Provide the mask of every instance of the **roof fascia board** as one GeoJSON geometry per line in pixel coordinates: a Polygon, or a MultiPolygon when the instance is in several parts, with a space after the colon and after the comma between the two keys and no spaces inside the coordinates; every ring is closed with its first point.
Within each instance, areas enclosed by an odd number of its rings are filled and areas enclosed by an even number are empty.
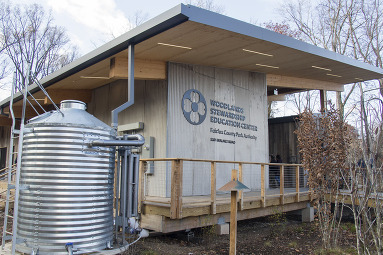
{"type": "Polygon", "coordinates": [[[227,16],[209,11],[204,9],[189,5],[182,5],[182,12],[189,17],[189,21],[192,21],[234,32],[277,44],[311,54],[329,59],[373,72],[383,75],[383,69],[371,65],[348,57],[332,51],[327,50],[293,38],[288,36],[271,31],[267,29],[250,24],[227,16]]]}
{"type": "MultiPolygon", "coordinates": [[[[51,74],[41,79],[40,82],[44,88],[48,87],[53,84],[90,66],[128,48],[129,44],[136,44],[145,40],[182,23],[188,20],[188,17],[182,13],[183,4],[180,4],[135,28],[125,33],[120,36],[83,56],[51,74]]],[[[32,94],[40,90],[37,84],[33,84],[28,88],[32,94]]],[[[10,97],[0,102],[0,107],[4,108],[9,105],[10,97]]],[[[15,93],[15,101],[19,101],[22,97],[22,93],[15,93]]]]}

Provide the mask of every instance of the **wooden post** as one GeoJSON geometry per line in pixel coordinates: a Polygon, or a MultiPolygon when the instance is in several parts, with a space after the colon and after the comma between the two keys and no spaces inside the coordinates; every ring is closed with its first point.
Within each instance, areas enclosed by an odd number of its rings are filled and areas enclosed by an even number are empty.
{"type": "Polygon", "coordinates": [[[299,189],[300,183],[300,182],[299,178],[300,180],[299,176],[300,178],[299,173],[299,166],[296,166],[296,202],[299,202],[300,198],[300,193],[299,195],[300,187],[299,189]]]}
{"type": "MultiPolygon", "coordinates": [[[[239,192],[239,210],[243,211],[243,192],[241,189],[239,192]]],[[[241,163],[239,163],[239,169],[238,174],[239,172],[239,176],[238,180],[242,183],[243,183],[243,164],[241,163]]]]}
{"type": "Polygon", "coordinates": [[[266,202],[265,187],[265,166],[263,163],[261,166],[261,197],[262,205],[260,206],[264,207],[266,206],[266,202]]]}
{"type": "Polygon", "coordinates": [[[236,190],[232,190],[231,193],[231,204],[230,223],[230,250],[229,254],[232,255],[236,255],[236,245],[237,225],[237,192],[236,190]]]}
{"type": "Polygon", "coordinates": [[[326,90],[320,90],[320,95],[321,111],[320,109],[321,113],[325,113],[327,110],[327,95],[326,90]]]}
{"type": "MultiPolygon", "coordinates": [[[[237,202],[238,191],[236,190],[232,190],[231,193],[231,202],[230,223],[230,247],[229,254],[231,255],[235,255],[236,253],[236,245],[237,225],[237,220],[238,200],[237,202]]],[[[231,180],[238,180],[238,172],[235,168],[234,170],[233,168],[231,176],[231,180]]]]}
{"type": "Polygon", "coordinates": [[[280,202],[283,206],[284,202],[284,166],[282,165],[280,165],[280,202]]]}
{"type": "Polygon", "coordinates": [[[231,181],[236,180],[238,180],[238,170],[234,169],[232,169],[231,177],[231,181]]]}
{"type": "Polygon", "coordinates": [[[225,185],[218,190],[223,191],[231,191],[231,198],[230,219],[230,249],[229,254],[231,255],[235,255],[236,253],[236,246],[237,224],[237,219],[238,201],[237,197],[238,195],[238,191],[241,190],[246,189],[250,189],[247,187],[237,179],[237,170],[233,169],[232,172],[231,176],[231,180],[225,185]]]}
{"type": "Polygon", "coordinates": [[[143,213],[143,209],[142,211],[143,206],[143,202],[145,194],[144,187],[144,179],[145,173],[144,175],[145,169],[145,167],[147,163],[146,161],[140,161],[139,168],[139,179],[138,196],[138,213],[143,213]]]}
{"type": "Polygon", "coordinates": [[[211,162],[211,214],[216,214],[216,164],[215,162],[211,162]]]}
{"type": "Polygon", "coordinates": [[[173,219],[181,219],[182,217],[182,187],[183,165],[183,160],[178,160],[178,159],[172,161],[171,172],[171,191],[170,212],[170,218],[173,219]]]}

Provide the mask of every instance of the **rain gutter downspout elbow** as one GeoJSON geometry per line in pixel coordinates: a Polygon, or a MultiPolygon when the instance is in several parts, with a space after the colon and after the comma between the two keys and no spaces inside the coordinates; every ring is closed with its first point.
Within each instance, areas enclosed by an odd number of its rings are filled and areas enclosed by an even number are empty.
{"type": "Polygon", "coordinates": [[[129,107],[134,104],[134,46],[133,44],[129,44],[128,49],[128,101],[120,106],[111,111],[111,121],[112,127],[116,130],[117,130],[118,124],[118,114],[129,107]]]}

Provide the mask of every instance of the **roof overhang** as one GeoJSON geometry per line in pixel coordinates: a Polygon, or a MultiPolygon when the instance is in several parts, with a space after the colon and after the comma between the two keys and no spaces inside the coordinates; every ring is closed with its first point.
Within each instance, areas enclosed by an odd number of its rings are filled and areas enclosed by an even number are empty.
{"type": "MultiPolygon", "coordinates": [[[[112,59],[126,59],[128,45],[135,44],[135,58],[145,65],[151,63],[157,66],[167,62],[176,62],[243,70],[266,73],[268,85],[271,89],[275,87],[282,88],[282,91],[298,91],[306,89],[323,89],[341,91],[344,84],[383,78],[383,70],[359,61],[347,57],[268,30],[263,28],[193,6],[181,4],[126,33],[42,79],[41,84],[46,88],[52,89],[81,90],[90,90],[124,77],[111,76],[112,59]]],[[[38,87],[32,84],[30,91],[38,96],[43,96],[38,87]]],[[[9,98],[0,103],[1,108],[9,105],[9,98]]]]}

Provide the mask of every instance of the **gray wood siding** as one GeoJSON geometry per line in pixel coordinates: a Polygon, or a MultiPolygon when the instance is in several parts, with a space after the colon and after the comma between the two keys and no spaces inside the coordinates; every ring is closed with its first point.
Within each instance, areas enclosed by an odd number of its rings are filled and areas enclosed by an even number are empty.
{"type": "MultiPolygon", "coordinates": [[[[184,64],[169,63],[168,74],[168,117],[167,157],[195,158],[200,159],[231,160],[261,162],[268,162],[268,143],[266,89],[266,83],[264,74],[210,67],[196,66],[184,64]],[[257,126],[257,131],[245,130],[237,127],[227,126],[211,122],[210,118],[216,116],[210,113],[211,108],[219,108],[211,106],[210,100],[214,100],[243,108],[246,119],[240,123],[245,123],[257,126]],[[184,116],[181,104],[184,93],[190,89],[196,89],[203,95],[206,101],[206,119],[199,125],[191,125],[184,116]],[[244,134],[256,136],[256,140],[247,138],[230,136],[211,132],[211,129],[217,129],[228,132],[238,132],[244,134]],[[211,138],[216,139],[230,140],[236,144],[211,141],[211,138]]],[[[183,195],[189,195],[210,194],[210,167],[190,163],[184,165],[183,195]]],[[[244,173],[244,183],[252,189],[260,189],[260,169],[256,167],[246,167],[244,173]]],[[[238,168],[238,165],[217,165],[217,189],[230,180],[231,168],[238,168]]],[[[167,195],[171,194],[168,188],[167,195]]]]}
{"type": "MultiPolygon", "coordinates": [[[[135,82],[135,104],[126,109],[119,114],[119,125],[121,125],[138,122],[144,122],[144,129],[138,133],[146,137],[151,136],[155,138],[155,145],[154,154],[156,158],[165,157],[166,155],[166,126],[167,104],[167,85],[165,81],[145,81],[139,80],[135,82]]],[[[92,101],[88,106],[88,111],[96,117],[109,125],[111,124],[111,111],[124,103],[128,100],[128,89],[127,80],[119,80],[94,90],[92,97],[92,101]]]]}
{"type": "MultiPolygon", "coordinates": [[[[167,99],[167,81],[151,81],[135,80],[135,104],[126,109],[119,114],[119,125],[121,125],[138,122],[144,122],[144,129],[138,133],[142,134],[145,137],[154,137],[154,158],[162,158],[166,157],[166,133],[167,99]]],[[[93,91],[92,100],[88,107],[89,112],[109,125],[111,124],[111,111],[124,103],[128,100],[128,87],[127,80],[119,80],[99,88],[93,91]]],[[[149,195],[166,196],[166,191],[167,183],[171,180],[166,180],[166,174],[169,170],[165,163],[160,162],[154,164],[154,174],[147,177],[146,194],[149,195]]]]}

